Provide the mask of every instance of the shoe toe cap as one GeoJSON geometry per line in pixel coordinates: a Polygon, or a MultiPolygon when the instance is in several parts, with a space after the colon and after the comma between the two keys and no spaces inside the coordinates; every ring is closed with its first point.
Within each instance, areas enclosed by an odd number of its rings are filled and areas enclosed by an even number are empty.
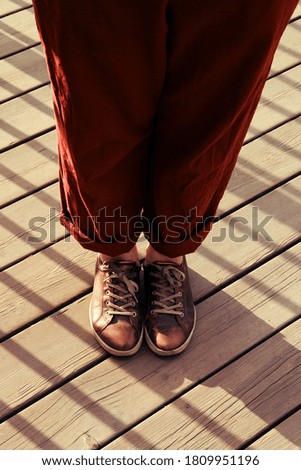
{"type": "Polygon", "coordinates": [[[135,327],[134,327],[128,323],[119,322],[124,324],[117,325],[119,324],[108,325],[105,329],[100,332],[96,332],[103,345],[107,345],[110,349],[118,351],[129,351],[136,347],[140,337],[138,332],[135,327]]]}

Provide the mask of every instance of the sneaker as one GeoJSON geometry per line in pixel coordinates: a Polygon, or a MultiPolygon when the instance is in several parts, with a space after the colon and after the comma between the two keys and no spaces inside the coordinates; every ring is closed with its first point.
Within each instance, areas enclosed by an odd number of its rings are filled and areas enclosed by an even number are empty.
{"type": "Polygon", "coordinates": [[[139,349],[143,340],[143,328],[139,295],[139,286],[140,266],[133,262],[118,260],[102,262],[99,254],[96,263],[96,268],[93,292],[89,311],[90,323],[96,338],[100,345],[108,352],[116,356],[129,356],[135,354],[139,349]]]}
{"type": "Polygon", "coordinates": [[[146,314],[145,333],[146,341],[151,350],[159,355],[168,356],[181,353],[188,345],[192,337],[196,322],[196,313],[194,305],[189,281],[187,264],[185,256],[181,265],[171,262],[160,261],[144,265],[146,298],[146,314]]]}

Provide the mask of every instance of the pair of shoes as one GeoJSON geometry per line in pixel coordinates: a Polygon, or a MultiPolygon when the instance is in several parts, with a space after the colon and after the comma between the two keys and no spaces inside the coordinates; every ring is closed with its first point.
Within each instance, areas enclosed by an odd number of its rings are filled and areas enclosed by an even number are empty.
{"type": "Polygon", "coordinates": [[[181,353],[186,348],[190,341],[195,327],[196,317],[189,281],[187,264],[184,256],[182,265],[170,262],[158,262],[144,265],[144,279],[146,299],[146,312],[144,316],[144,307],[141,297],[141,266],[133,262],[117,260],[102,262],[99,255],[97,259],[94,285],[89,314],[91,326],[97,340],[106,351],[116,356],[129,356],[135,354],[139,349],[143,340],[144,330],[147,344],[153,352],[164,357],[181,353]]]}

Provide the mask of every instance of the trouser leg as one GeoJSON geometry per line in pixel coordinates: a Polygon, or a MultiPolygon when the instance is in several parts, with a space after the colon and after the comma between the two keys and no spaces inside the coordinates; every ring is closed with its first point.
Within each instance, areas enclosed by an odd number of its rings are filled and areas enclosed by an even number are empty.
{"type": "Polygon", "coordinates": [[[155,249],[165,255],[173,257],[192,252],[199,246],[208,233],[219,202],[225,190],[242,144],[257,105],[279,40],[297,4],[298,0],[273,0],[266,2],[258,0],[173,0],[169,4],[169,50],[165,86],[160,102],[155,131],[152,174],[144,214],[149,222],[149,238],[155,249]]]}
{"type": "Polygon", "coordinates": [[[166,39],[167,35],[166,12],[167,0],[62,0],[33,0],[36,18],[45,52],[52,86],[58,138],[60,180],[62,207],[61,221],[76,239],[86,248],[114,256],[127,251],[134,245],[142,228],[140,223],[135,231],[133,225],[139,218],[145,199],[148,160],[154,124],[154,119],[165,78],[166,66],[166,39]]]}

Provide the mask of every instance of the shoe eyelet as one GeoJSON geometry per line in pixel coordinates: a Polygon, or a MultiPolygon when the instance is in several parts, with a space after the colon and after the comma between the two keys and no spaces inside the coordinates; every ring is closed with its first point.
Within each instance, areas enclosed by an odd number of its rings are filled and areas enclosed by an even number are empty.
{"type": "Polygon", "coordinates": [[[106,295],[110,295],[110,291],[108,290],[106,290],[105,293],[106,295]]]}
{"type": "Polygon", "coordinates": [[[185,316],[184,313],[181,313],[180,316],[182,318],[185,316]]]}
{"type": "Polygon", "coordinates": [[[136,312],[132,312],[132,317],[136,317],[137,315],[137,313],[136,312]]]}
{"type": "Polygon", "coordinates": [[[182,286],[182,282],[178,282],[178,286],[181,287],[182,286]]]}
{"type": "Polygon", "coordinates": [[[181,302],[179,302],[179,306],[182,307],[183,307],[183,303],[181,302]]]}
{"type": "Polygon", "coordinates": [[[179,298],[180,297],[184,296],[183,295],[181,291],[179,292],[178,293],[179,298]]]}
{"type": "Polygon", "coordinates": [[[106,306],[109,306],[110,303],[109,300],[105,300],[107,301],[105,302],[106,306]]]}
{"type": "Polygon", "coordinates": [[[152,309],[150,312],[150,315],[154,315],[154,311],[152,309]]]}

